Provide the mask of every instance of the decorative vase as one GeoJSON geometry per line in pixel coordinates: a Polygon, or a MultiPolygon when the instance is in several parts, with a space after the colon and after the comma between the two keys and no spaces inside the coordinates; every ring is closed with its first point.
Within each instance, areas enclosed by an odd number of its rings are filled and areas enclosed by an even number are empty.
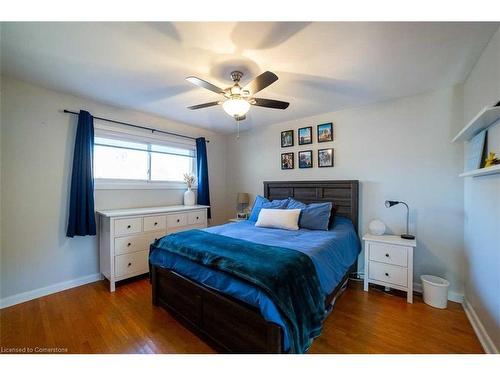
{"type": "Polygon", "coordinates": [[[372,235],[382,235],[385,233],[386,227],[384,223],[382,221],[378,220],[372,220],[369,224],[369,230],[372,235]]]}
{"type": "Polygon", "coordinates": [[[195,205],[195,195],[194,191],[192,191],[191,187],[188,187],[188,189],[184,194],[184,205],[187,206],[191,206],[195,205]]]}

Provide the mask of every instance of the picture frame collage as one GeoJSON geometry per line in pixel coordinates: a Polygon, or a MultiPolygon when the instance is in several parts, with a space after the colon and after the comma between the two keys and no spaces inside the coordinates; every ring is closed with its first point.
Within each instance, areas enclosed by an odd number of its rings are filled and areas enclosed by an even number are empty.
{"type": "MultiPolygon", "coordinates": [[[[331,142],[334,140],[333,129],[333,122],[316,125],[316,135],[317,143],[331,142]]],[[[317,159],[316,163],[319,168],[334,166],[334,148],[323,148],[317,150],[317,159]]],[[[297,160],[298,168],[302,169],[313,168],[314,164],[313,149],[301,150],[297,151],[297,160]]],[[[297,145],[300,146],[313,144],[313,126],[308,126],[297,129],[297,145]]],[[[290,170],[295,168],[295,152],[283,152],[281,155],[281,170],[290,170]]],[[[290,129],[281,132],[281,148],[294,147],[294,143],[295,139],[294,130],[290,129]]]]}

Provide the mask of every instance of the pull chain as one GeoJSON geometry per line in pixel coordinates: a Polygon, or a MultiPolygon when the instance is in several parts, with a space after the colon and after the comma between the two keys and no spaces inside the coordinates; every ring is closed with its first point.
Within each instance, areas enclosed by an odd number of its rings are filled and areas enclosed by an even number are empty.
{"type": "Polygon", "coordinates": [[[237,125],[237,135],[236,139],[239,139],[240,137],[240,122],[238,118],[236,119],[237,125]]]}

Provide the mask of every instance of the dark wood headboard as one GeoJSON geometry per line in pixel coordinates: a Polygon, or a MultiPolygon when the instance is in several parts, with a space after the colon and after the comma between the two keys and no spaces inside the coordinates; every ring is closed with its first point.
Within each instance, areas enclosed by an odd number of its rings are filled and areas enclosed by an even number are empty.
{"type": "Polygon", "coordinates": [[[337,209],[336,214],[342,216],[349,218],[353,223],[357,233],[358,231],[358,198],[359,184],[358,180],[326,180],[322,181],[264,181],[264,196],[270,200],[279,199],[284,199],[288,197],[292,197],[304,203],[332,202],[337,209]]]}

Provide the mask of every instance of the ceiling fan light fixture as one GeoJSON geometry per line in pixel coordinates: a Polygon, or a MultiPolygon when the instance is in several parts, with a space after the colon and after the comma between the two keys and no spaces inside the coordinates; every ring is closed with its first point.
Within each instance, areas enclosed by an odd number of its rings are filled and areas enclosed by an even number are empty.
{"type": "Polygon", "coordinates": [[[240,98],[232,98],[225,101],[224,101],[222,105],[225,112],[232,117],[234,117],[238,118],[243,116],[249,111],[250,107],[250,103],[244,99],[240,98]]]}

